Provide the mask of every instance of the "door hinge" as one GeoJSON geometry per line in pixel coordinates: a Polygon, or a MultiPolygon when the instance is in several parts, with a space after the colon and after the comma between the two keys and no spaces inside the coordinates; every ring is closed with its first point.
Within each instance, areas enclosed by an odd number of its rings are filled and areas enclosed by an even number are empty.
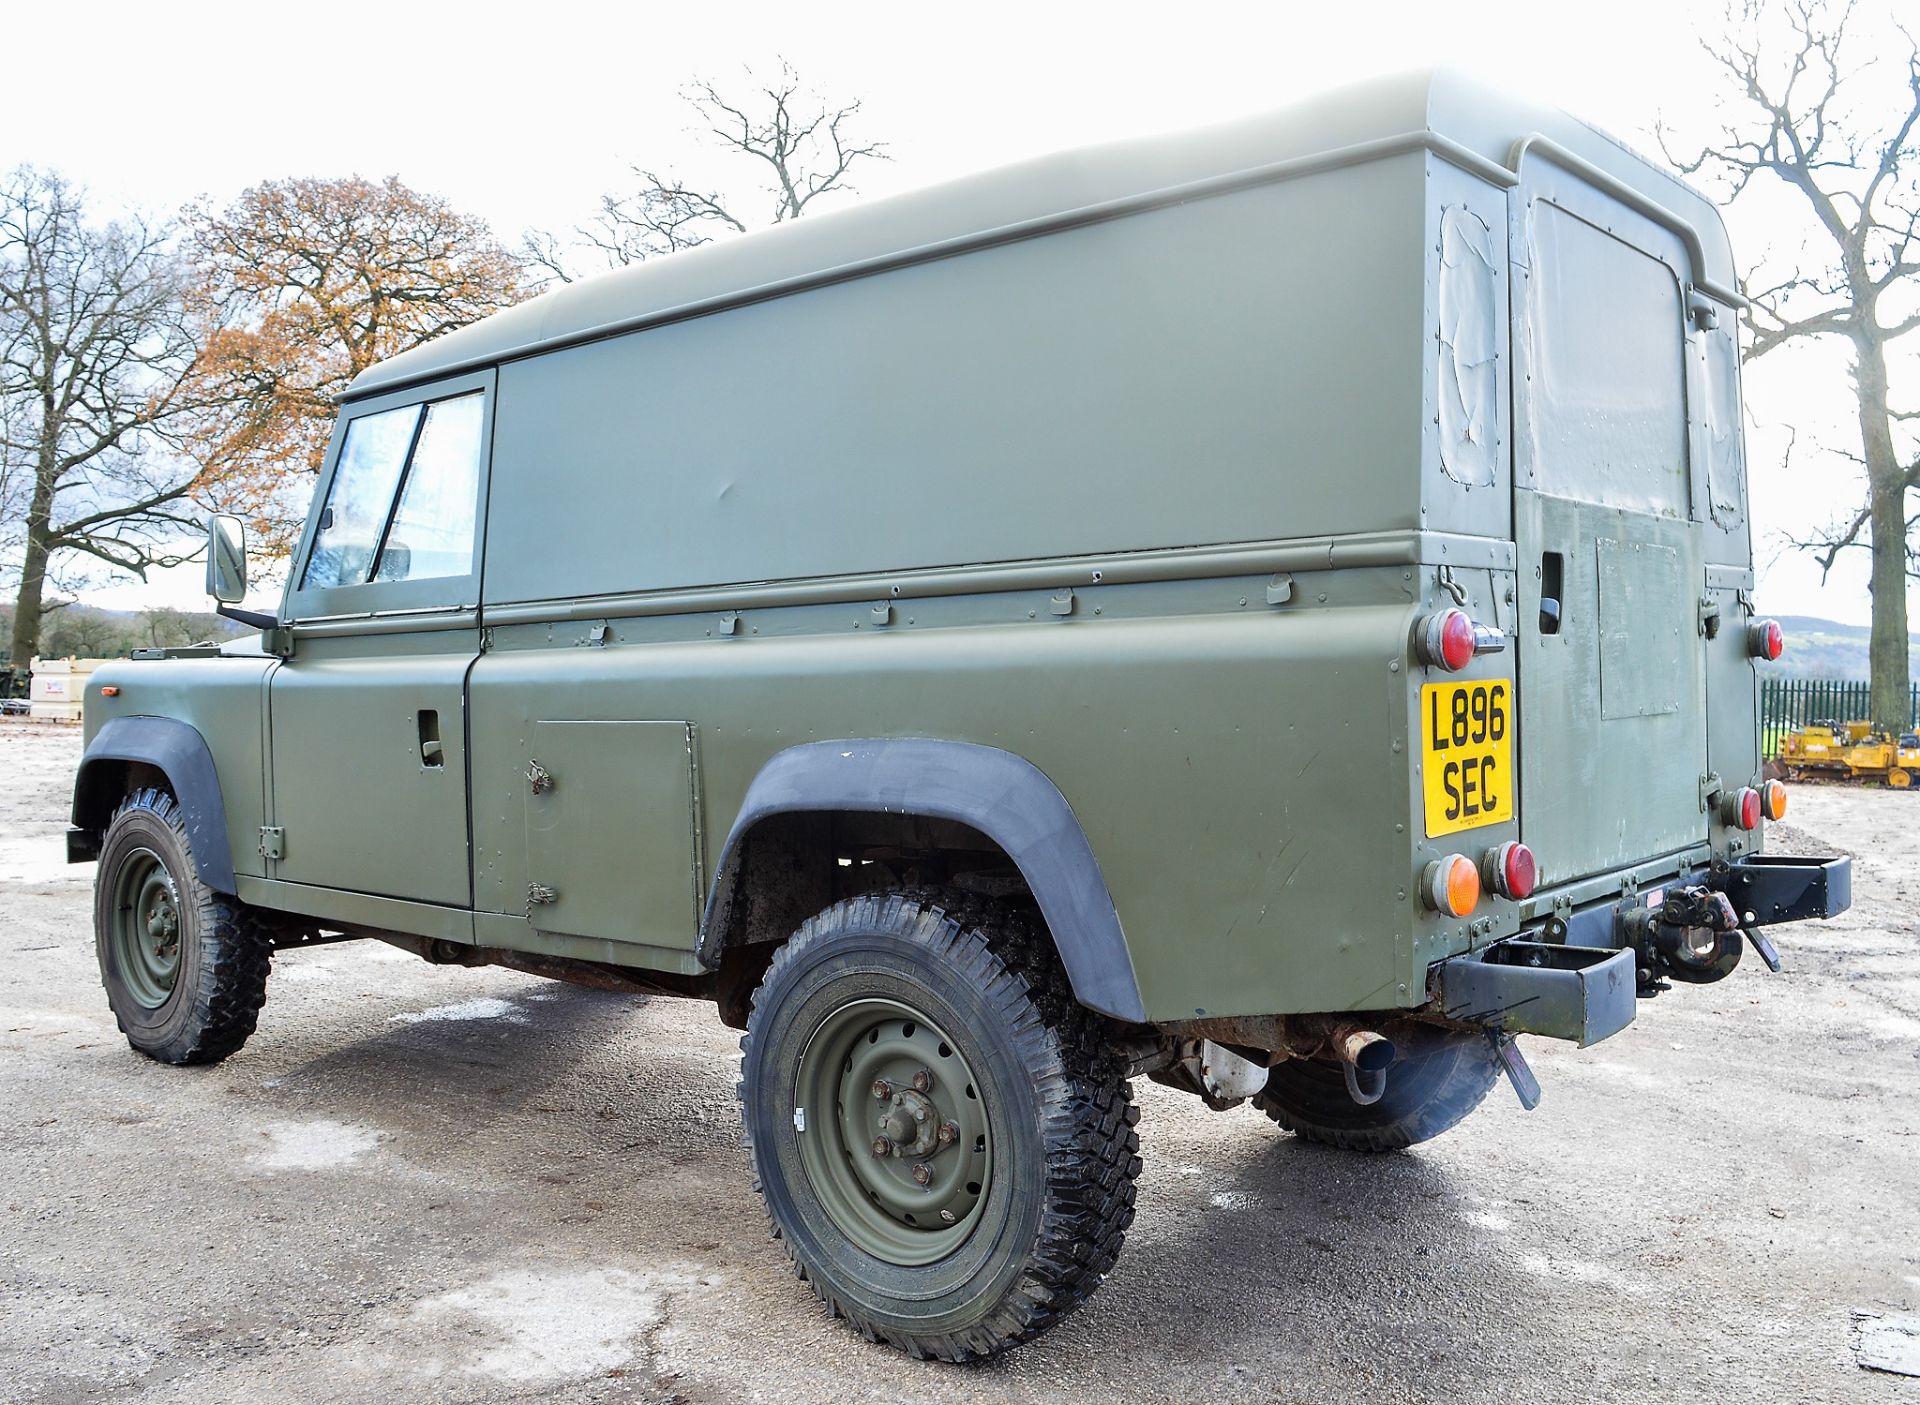
{"type": "Polygon", "coordinates": [[[1725,788],[1720,776],[1716,773],[1708,773],[1700,776],[1699,807],[1702,813],[1710,813],[1714,808],[1718,797],[1725,788]]]}
{"type": "Polygon", "coordinates": [[[1713,330],[1718,324],[1719,310],[1718,305],[1709,296],[1694,288],[1689,287],[1686,292],[1686,303],[1689,314],[1701,330],[1713,330]]]}
{"type": "Polygon", "coordinates": [[[264,858],[276,860],[284,858],[284,826],[264,826],[259,829],[258,851],[264,858]]]}
{"type": "Polygon", "coordinates": [[[1710,596],[1699,597],[1697,616],[1698,633],[1710,640],[1716,638],[1720,630],[1721,618],[1721,607],[1719,601],[1710,596]]]}

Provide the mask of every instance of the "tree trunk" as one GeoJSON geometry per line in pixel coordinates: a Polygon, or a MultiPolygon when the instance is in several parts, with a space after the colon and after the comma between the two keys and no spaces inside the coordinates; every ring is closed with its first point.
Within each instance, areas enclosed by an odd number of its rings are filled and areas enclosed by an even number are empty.
{"type": "Polygon", "coordinates": [[[38,648],[43,608],[44,584],[48,558],[46,513],[29,520],[23,572],[17,596],[11,643],[11,667],[25,671],[38,648]]]}
{"type": "Polygon", "coordinates": [[[1869,483],[1871,572],[1870,717],[1877,729],[1897,735],[1911,727],[1904,471],[1893,442],[1884,347],[1876,336],[1856,340],[1861,433],[1869,483]]]}
{"type": "Polygon", "coordinates": [[[1871,487],[1872,622],[1870,644],[1870,700],[1872,720],[1879,729],[1897,735],[1911,727],[1909,637],[1905,543],[1905,488],[1897,477],[1890,483],[1876,479],[1871,487]]]}
{"type": "Polygon", "coordinates": [[[45,576],[51,553],[51,518],[58,487],[57,444],[46,428],[54,423],[55,402],[52,393],[42,390],[42,435],[38,450],[34,486],[26,519],[26,542],[21,581],[17,595],[10,654],[12,668],[25,670],[38,649],[44,602],[45,576]]]}

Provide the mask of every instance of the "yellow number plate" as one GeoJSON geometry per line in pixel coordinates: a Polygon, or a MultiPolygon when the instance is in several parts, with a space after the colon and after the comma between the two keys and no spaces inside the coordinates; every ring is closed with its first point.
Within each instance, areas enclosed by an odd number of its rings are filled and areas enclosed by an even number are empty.
{"type": "Polygon", "coordinates": [[[1505,679],[1424,685],[1421,690],[1425,831],[1429,838],[1512,819],[1516,778],[1512,763],[1512,685],[1505,679]]]}

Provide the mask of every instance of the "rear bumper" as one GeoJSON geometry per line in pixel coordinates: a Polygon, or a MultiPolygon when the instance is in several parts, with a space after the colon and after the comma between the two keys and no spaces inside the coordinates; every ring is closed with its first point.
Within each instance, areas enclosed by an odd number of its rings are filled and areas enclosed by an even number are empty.
{"type": "MultiPolygon", "coordinates": [[[[1648,905],[1647,898],[1637,896],[1595,905],[1564,918],[1556,929],[1559,941],[1539,941],[1546,928],[1437,964],[1432,970],[1433,994],[1446,1018],[1510,1034],[1528,1033],[1573,1041],[1584,1047],[1611,1036],[1633,1021],[1637,1003],[1636,951],[1626,943],[1627,914],[1648,905]]],[[[1674,878],[1673,884],[1704,883],[1726,894],[1746,928],[1835,915],[1851,906],[1851,859],[1845,856],[1823,859],[1758,854],[1714,871],[1706,868],[1674,878]]]]}
{"type": "Polygon", "coordinates": [[[1615,1034],[1632,1021],[1637,1006],[1634,951],[1512,940],[1497,943],[1474,955],[1446,961],[1437,968],[1441,1011],[1450,1019],[1495,1028],[1507,1034],[1527,1033],[1572,1040],[1584,1047],[1615,1034]]]}
{"type": "Polygon", "coordinates": [[[1748,857],[1710,880],[1713,886],[1726,893],[1748,927],[1811,919],[1826,919],[1845,911],[1851,906],[1851,858],[1845,855],[1826,859],[1764,854],[1748,857]]]}

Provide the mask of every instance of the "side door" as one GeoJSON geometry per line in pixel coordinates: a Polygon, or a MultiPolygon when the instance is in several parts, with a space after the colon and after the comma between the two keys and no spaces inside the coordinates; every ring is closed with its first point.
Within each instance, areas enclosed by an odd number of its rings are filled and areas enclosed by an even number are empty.
{"type": "Polygon", "coordinates": [[[1515,449],[1514,526],[1521,586],[1517,656],[1522,836],[1540,858],[1543,884],[1574,880],[1697,847],[1709,838],[1700,787],[1708,753],[1705,654],[1696,629],[1705,576],[1705,470],[1693,465],[1689,406],[1697,392],[1689,315],[1690,247],[1680,231],[1637,210],[1566,165],[1535,155],[1512,198],[1515,449]]]}
{"type": "Polygon", "coordinates": [[[272,677],[269,704],[272,757],[272,879],[417,903],[469,908],[472,901],[468,811],[466,679],[477,653],[481,531],[490,448],[494,375],[488,371],[349,405],[343,413],[289,583],[284,616],[292,621],[293,654],[272,677]]]}

